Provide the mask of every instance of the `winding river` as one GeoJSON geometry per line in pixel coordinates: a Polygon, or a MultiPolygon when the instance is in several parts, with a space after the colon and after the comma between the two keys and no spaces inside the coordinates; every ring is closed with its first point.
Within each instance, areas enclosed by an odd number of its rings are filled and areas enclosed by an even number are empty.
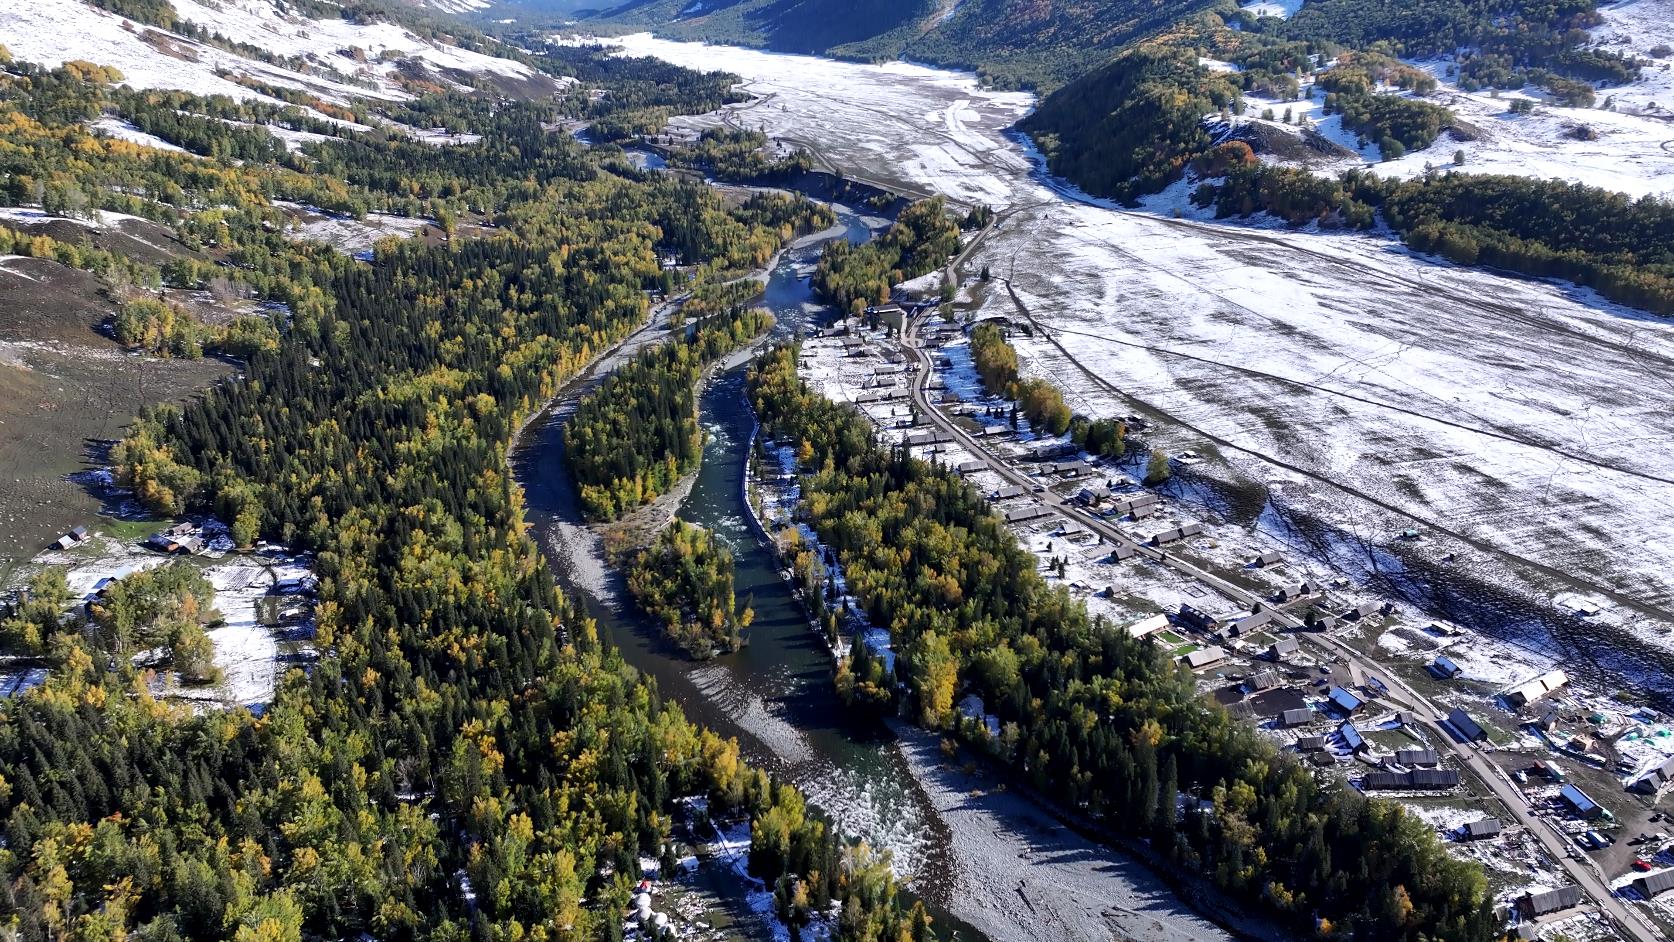
{"type": "MultiPolygon", "coordinates": [[[[1062,826],[1042,809],[976,773],[953,769],[941,760],[936,738],[907,728],[896,734],[874,723],[850,722],[832,687],[832,661],[751,522],[743,485],[754,418],[745,400],[742,368],[715,375],[702,392],[699,415],[708,435],[703,464],[679,512],[683,518],[714,530],[734,551],[738,594],[752,599],[756,615],[743,651],[705,663],[689,662],[661,641],[657,628],[638,616],[615,573],[604,564],[598,537],[581,524],[577,494],[565,467],[561,429],[576,402],[634,350],[662,335],[653,325],[571,383],[548,412],[530,423],[512,459],[538,540],[559,581],[594,613],[602,633],[696,721],[738,740],[749,759],[795,784],[847,834],[890,851],[898,871],[930,909],[945,938],[1021,942],[1125,938],[1170,942],[1231,937],[1178,901],[1156,875],[1141,865],[1062,826]]],[[[799,242],[784,253],[768,276],[763,302],[778,318],[775,335],[786,337],[831,313],[812,297],[809,279],[824,241],[840,237],[861,243],[886,222],[839,207],[840,227],[799,242]]]]}

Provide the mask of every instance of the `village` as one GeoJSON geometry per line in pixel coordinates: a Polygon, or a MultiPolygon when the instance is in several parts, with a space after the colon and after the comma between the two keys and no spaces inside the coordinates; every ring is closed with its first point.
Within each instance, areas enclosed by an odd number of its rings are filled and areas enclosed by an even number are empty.
{"type": "MultiPolygon", "coordinates": [[[[213,610],[206,617],[206,636],[212,648],[213,679],[190,681],[167,669],[166,660],[156,649],[133,653],[134,665],[144,670],[151,695],[197,709],[246,708],[260,713],[271,700],[279,678],[290,667],[306,668],[318,656],[313,644],[316,583],[311,558],[265,542],[239,550],[225,524],[212,518],[157,522],[132,511],[119,518],[102,520],[95,528],[80,524],[60,536],[53,544],[11,572],[0,592],[0,622],[19,614],[31,601],[30,580],[52,570],[62,571],[70,599],[60,624],[93,640],[98,633],[100,610],[124,578],[174,565],[193,567],[213,590],[213,610]]],[[[13,697],[45,681],[49,669],[48,658],[0,650],[0,694],[13,697]]]]}
{"type": "MultiPolygon", "coordinates": [[[[1392,799],[1445,840],[1453,853],[1482,863],[1507,921],[1520,938],[1632,938],[1624,919],[1674,932],[1674,796],[1674,721],[1662,713],[1580,686],[1550,659],[1379,597],[1307,549],[1288,546],[1266,528],[1234,522],[1192,486],[1192,470],[1203,458],[1192,450],[1169,455],[1170,482],[1147,487],[1143,447],[1117,459],[1087,454],[1063,436],[1034,434],[1007,401],[985,394],[971,361],[967,324],[939,315],[941,298],[901,300],[835,324],[802,341],[800,371],[826,397],[851,403],[871,420],[882,438],[958,473],[990,501],[1051,583],[1061,586],[1113,629],[1151,638],[1197,678],[1198,689],[1325,776],[1335,776],[1367,794],[1392,799]]],[[[804,541],[818,539],[796,520],[795,456],[778,450],[763,511],[772,525],[795,525],[804,541]]],[[[854,615],[850,628],[873,651],[892,658],[888,633],[854,615]]],[[[974,696],[960,708],[998,728],[974,696]]],[[[1130,435],[1144,435],[1146,419],[1124,416],[1130,435]]],[[[837,566],[826,574],[846,595],[837,566]]]]}

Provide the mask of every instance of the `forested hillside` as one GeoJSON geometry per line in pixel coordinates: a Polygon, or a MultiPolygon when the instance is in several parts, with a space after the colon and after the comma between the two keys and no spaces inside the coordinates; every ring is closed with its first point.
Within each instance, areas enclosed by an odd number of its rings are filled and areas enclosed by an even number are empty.
{"type": "Polygon", "coordinates": [[[666,36],[764,47],[783,52],[818,53],[865,60],[900,58],[977,71],[999,85],[1050,90],[1108,59],[1127,44],[1165,27],[1184,15],[1211,7],[1211,0],[1027,0],[964,0],[958,3],[923,0],[737,0],[694,7],[689,0],[652,0],[611,6],[601,14],[606,21],[653,27],[666,36]]]}
{"type": "MultiPolygon", "coordinates": [[[[51,671],[46,684],[0,703],[0,918],[18,938],[273,939],[618,938],[642,857],[667,857],[680,796],[707,797],[712,815],[747,814],[759,825],[749,861],[796,922],[839,906],[836,939],[926,938],[925,916],[898,904],[886,863],[845,846],[794,793],[740,762],[737,745],[696,728],[598,638],[589,619],[558,590],[528,535],[505,453],[514,429],[572,372],[647,316],[647,291],[667,287],[660,256],[690,258],[700,277],[759,266],[780,246],[790,217],[770,207],[732,207],[702,185],[610,172],[568,135],[546,129],[563,117],[710,107],[726,82],[648,64],[614,96],[522,103],[456,89],[376,107],[413,123],[438,114],[481,140],[449,147],[341,128],[296,150],[263,150],[246,128],[220,120],[230,103],[178,94],[152,100],[112,88],[120,75],[84,63],[48,70],[8,61],[0,75],[0,174],[7,203],[38,202],[77,217],[112,208],[166,224],[198,254],[150,267],[80,243],[4,233],[30,254],[95,273],[113,293],[137,284],[199,291],[214,277],[270,304],[273,342],[250,346],[238,377],[180,408],[161,408],[132,428],[113,454],[120,480],[158,512],[209,512],[316,556],[318,661],[288,674],[264,711],[191,711],[152,699],[140,666],[94,647],[78,622],[38,611],[6,640],[37,645],[51,671]],[[381,241],[365,261],[296,235],[277,197],[340,208],[350,220],[373,209],[426,213],[445,238],[381,241]],[[156,113],[154,132],[206,157],[94,134],[83,122],[102,113],[135,122],[156,113]]],[[[94,616],[110,638],[169,646],[171,670],[196,671],[201,621],[193,606],[145,603],[158,586],[183,601],[201,590],[160,576],[124,585],[94,616]]],[[[579,51],[531,61],[608,87],[618,65],[579,51]]],[[[296,115],[238,113],[261,124],[303,118],[296,115]]]]}

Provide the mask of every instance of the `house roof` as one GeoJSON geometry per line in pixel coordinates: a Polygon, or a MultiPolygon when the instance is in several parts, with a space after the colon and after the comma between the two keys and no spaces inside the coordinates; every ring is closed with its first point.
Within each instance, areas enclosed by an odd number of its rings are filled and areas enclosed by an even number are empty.
{"type": "Polygon", "coordinates": [[[1448,713],[1447,721],[1460,735],[1469,741],[1486,739],[1487,735],[1485,730],[1461,708],[1455,708],[1448,713]]]}
{"type": "Polygon", "coordinates": [[[1565,784],[1560,790],[1560,798],[1580,814],[1590,815],[1603,810],[1602,806],[1574,784],[1565,784]]]}
{"type": "Polygon", "coordinates": [[[1226,655],[1225,650],[1217,646],[1210,646],[1190,652],[1184,656],[1185,664],[1194,669],[1209,666],[1225,659],[1226,655]]]}
{"type": "Polygon", "coordinates": [[[1525,909],[1533,915],[1542,915],[1574,907],[1580,902],[1582,892],[1580,887],[1572,885],[1538,893],[1530,893],[1524,896],[1521,901],[1525,909]]]}
{"type": "Polygon", "coordinates": [[[1335,686],[1330,689],[1328,696],[1331,701],[1342,710],[1351,713],[1361,708],[1365,701],[1360,697],[1345,688],[1335,686]]]}
{"type": "Polygon", "coordinates": [[[1439,755],[1435,750],[1427,749],[1400,749],[1395,754],[1397,762],[1404,765],[1431,766],[1439,764],[1440,759],[1439,755]]]}
{"type": "Polygon", "coordinates": [[[1674,889],[1674,869],[1668,869],[1634,878],[1632,884],[1646,899],[1650,899],[1664,892],[1674,889]]]}
{"type": "Polygon", "coordinates": [[[1287,709],[1280,714],[1280,723],[1286,727],[1306,724],[1313,720],[1314,714],[1311,709],[1303,707],[1301,708],[1287,709]]]}
{"type": "Polygon", "coordinates": [[[1491,837],[1500,834],[1502,830],[1501,822],[1495,818],[1486,818],[1481,820],[1470,822],[1463,827],[1467,836],[1473,839],[1491,837]]]}

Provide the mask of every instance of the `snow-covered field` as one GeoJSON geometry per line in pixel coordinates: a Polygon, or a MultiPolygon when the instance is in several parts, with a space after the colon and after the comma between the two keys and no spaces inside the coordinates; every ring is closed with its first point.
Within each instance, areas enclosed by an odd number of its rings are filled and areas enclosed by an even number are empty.
{"type": "Polygon", "coordinates": [[[400,59],[416,60],[435,71],[453,70],[526,81],[534,73],[525,65],[424,39],[393,23],[354,23],[339,19],[314,20],[283,10],[271,0],[173,0],[175,14],[231,41],[259,47],[281,56],[307,59],[312,69],[336,72],[348,81],[315,72],[310,74],[244,56],[94,8],[81,0],[31,0],[0,4],[0,42],[18,59],[49,65],[77,59],[118,68],[127,84],[140,88],[163,88],[276,101],[234,82],[230,76],[245,75],[276,86],[300,89],[340,103],[354,97],[407,98],[394,78],[400,59]]]}
{"type": "MultiPolygon", "coordinates": [[[[623,49],[685,65],[737,72],[761,99],[731,108],[731,121],[804,142],[853,175],[939,192],[1011,212],[968,262],[1008,280],[1030,315],[1052,330],[1051,341],[1020,342],[1028,371],[1053,377],[1080,409],[1095,415],[1151,409],[1167,416],[1157,437],[1169,448],[1211,446],[1221,460],[1311,510],[1375,542],[1409,525],[1423,528],[1434,551],[1476,552],[1493,578],[1528,577],[1533,592],[1588,591],[1608,602],[1599,622],[1639,629],[1659,643],[1669,643],[1660,620],[1674,605],[1674,521],[1659,509],[1674,506],[1674,449],[1644,446],[1674,437],[1673,382],[1674,324],[1601,301],[1592,292],[1461,268],[1413,255],[1386,238],[1221,225],[1115,210],[1040,179],[1025,152],[1002,132],[1031,106],[1027,95],[982,91],[971,76],[904,65],[863,65],[631,36],[623,49]]],[[[984,300],[983,314],[1022,315],[998,283],[984,300]]]]}

